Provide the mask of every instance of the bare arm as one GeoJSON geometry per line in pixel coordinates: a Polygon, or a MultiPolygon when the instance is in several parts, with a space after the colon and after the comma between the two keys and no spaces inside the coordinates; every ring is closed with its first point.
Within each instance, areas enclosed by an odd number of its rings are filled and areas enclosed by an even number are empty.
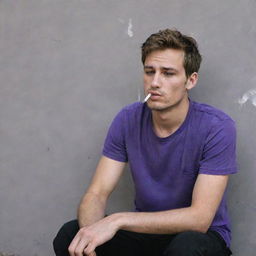
{"type": "Polygon", "coordinates": [[[113,215],[113,221],[117,223],[118,229],[122,229],[136,232],[162,234],[168,234],[181,232],[189,230],[193,230],[202,232],[206,232],[211,224],[221,200],[227,184],[228,176],[216,175],[208,175],[200,174],[197,179],[193,192],[192,203],[190,207],[159,212],[139,213],[118,213],[113,215]]]}
{"type": "Polygon", "coordinates": [[[90,225],[104,217],[106,204],[108,198],[111,193],[115,187],[119,180],[125,165],[125,163],[119,162],[108,158],[103,156],[100,160],[96,170],[95,174],[91,183],[87,191],[81,201],[78,211],[78,216],[79,226],[81,227],[90,225]]]}
{"type": "MultiPolygon", "coordinates": [[[[89,187],[82,199],[78,211],[78,219],[80,230],[75,237],[69,247],[69,252],[71,256],[76,255],[83,255],[83,251],[89,238],[88,232],[84,232],[95,223],[100,221],[103,217],[104,219],[106,203],[109,196],[117,184],[119,180],[125,166],[125,163],[116,161],[109,158],[103,156],[100,160],[96,170],[95,174],[89,187]]],[[[94,250],[87,255],[95,255],[94,250]]]]}

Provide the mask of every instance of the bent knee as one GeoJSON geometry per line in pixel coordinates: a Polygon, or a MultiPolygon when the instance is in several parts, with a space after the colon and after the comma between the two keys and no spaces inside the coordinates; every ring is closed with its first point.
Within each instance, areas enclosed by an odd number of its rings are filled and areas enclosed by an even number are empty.
{"type": "Polygon", "coordinates": [[[55,253],[58,251],[66,251],[72,241],[79,229],[79,226],[77,220],[73,220],[64,224],[59,230],[56,236],[53,241],[53,245],[55,253]]]}

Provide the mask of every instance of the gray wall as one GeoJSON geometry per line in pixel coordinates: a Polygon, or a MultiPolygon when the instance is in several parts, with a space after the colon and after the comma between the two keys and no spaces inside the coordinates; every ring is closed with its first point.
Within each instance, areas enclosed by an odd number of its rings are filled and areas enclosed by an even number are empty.
{"type": "MultiPolygon", "coordinates": [[[[200,82],[190,95],[192,99],[208,103],[222,109],[236,121],[238,133],[238,157],[240,173],[231,177],[229,193],[230,212],[233,224],[233,241],[232,248],[236,256],[255,256],[256,244],[256,195],[255,191],[256,143],[255,134],[256,108],[256,53],[255,49],[256,31],[255,15],[256,7],[256,0],[228,0],[224,1],[198,0],[148,1],[92,0],[0,0],[0,7],[0,195],[0,252],[11,253],[22,256],[38,256],[53,255],[51,242],[59,227],[66,221],[75,218],[77,205],[89,182],[101,153],[103,141],[108,127],[113,117],[121,107],[138,100],[142,92],[142,70],[140,60],[140,45],[148,35],[163,28],[174,27],[197,38],[204,59],[200,74],[200,82]]],[[[133,189],[128,168],[110,202],[108,212],[131,209],[133,189]]]]}

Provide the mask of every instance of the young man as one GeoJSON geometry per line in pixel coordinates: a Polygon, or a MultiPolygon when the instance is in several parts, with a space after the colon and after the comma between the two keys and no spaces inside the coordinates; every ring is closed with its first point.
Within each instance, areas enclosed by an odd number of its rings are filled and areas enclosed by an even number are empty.
{"type": "Polygon", "coordinates": [[[74,256],[106,256],[132,256],[143,255],[188,256],[192,255],[217,256],[231,255],[229,248],[231,239],[230,230],[230,223],[227,211],[225,192],[228,180],[228,175],[237,172],[235,155],[236,135],[234,123],[231,118],[219,110],[208,105],[197,103],[190,100],[187,92],[196,85],[201,59],[196,42],[193,38],[183,35],[179,31],[166,29],[150,36],[142,46],[142,60],[144,67],[144,87],[145,95],[151,94],[146,103],[135,103],[126,107],[119,112],[112,123],[105,141],[102,158],[99,163],[93,180],[82,200],[78,212],[78,221],[69,222],[62,227],[54,241],[54,248],[57,256],[69,255],[74,256]],[[105,217],[105,207],[109,196],[115,187],[128,160],[135,186],[135,211],[116,213],[105,217]]]}

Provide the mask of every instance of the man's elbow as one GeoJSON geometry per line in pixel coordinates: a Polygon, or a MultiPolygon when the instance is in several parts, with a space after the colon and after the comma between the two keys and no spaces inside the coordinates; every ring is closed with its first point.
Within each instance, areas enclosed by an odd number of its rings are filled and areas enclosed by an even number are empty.
{"type": "Polygon", "coordinates": [[[190,215],[194,217],[191,219],[192,223],[192,227],[191,227],[193,231],[201,232],[202,233],[206,233],[209,229],[211,225],[213,218],[212,219],[212,214],[208,213],[207,215],[206,211],[201,209],[199,210],[195,208],[194,207],[192,214],[190,215]]]}
{"type": "Polygon", "coordinates": [[[210,220],[206,218],[199,217],[199,218],[195,223],[196,225],[194,227],[194,231],[200,232],[202,233],[206,233],[209,229],[211,224],[211,220],[210,220]]]}
{"type": "Polygon", "coordinates": [[[201,226],[197,226],[194,230],[195,231],[203,233],[207,233],[207,232],[209,228],[209,226],[205,225],[199,225],[201,226]]]}

